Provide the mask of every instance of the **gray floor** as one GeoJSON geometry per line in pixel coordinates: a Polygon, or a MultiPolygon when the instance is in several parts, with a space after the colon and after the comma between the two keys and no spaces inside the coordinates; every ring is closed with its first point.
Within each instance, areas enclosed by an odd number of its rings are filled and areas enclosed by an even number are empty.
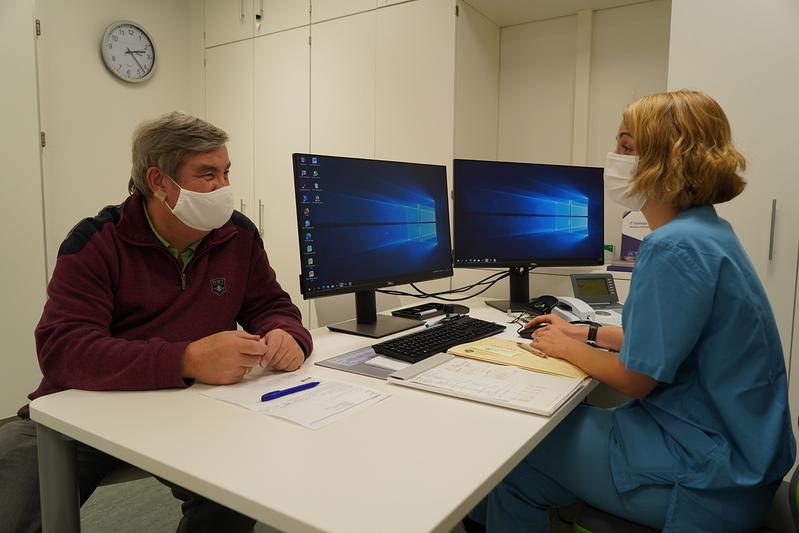
{"type": "MultiPolygon", "coordinates": [[[[174,532],[181,515],[179,501],[174,498],[168,488],[154,478],[147,478],[114,485],[99,487],[81,510],[81,528],[84,533],[139,533],[143,531],[150,533],[163,533],[174,532]]],[[[279,533],[275,529],[260,523],[254,529],[254,533],[279,533]]],[[[450,533],[466,533],[459,525],[450,533]]]]}
{"type": "MultiPolygon", "coordinates": [[[[83,533],[138,533],[144,531],[151,533],[166,533],[174,531],[181,515],[179,502],[173,497],[168,489],[154,478],[146,478],[130,482],[100,487],[81,510],[81,524],[83,533]]],[[[793,532],[786,505],[773,508],[767,524],[760,533],[793,532]]],[[[551,533],[567,533],[572,531],[571,527],[558,519],[557,515],[553,512],[551,533]]],[[[254,529],[254,533],[279,533],[279,531],[260,523],[254,529]]],[[[459,524],[449,533],[466,533],[459,524]]],[[[563,518],[569,518],[572,510],[566,508],[562,513],[563,518]]],[[[777,498],[788,498],[784,493],[777,498]]]]}

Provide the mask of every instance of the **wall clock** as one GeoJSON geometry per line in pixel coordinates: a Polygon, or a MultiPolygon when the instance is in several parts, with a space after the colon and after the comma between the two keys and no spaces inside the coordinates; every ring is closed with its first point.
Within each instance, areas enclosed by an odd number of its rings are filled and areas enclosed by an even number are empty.
{"type": "Polygon", "coordinates": [[[156,54],[155,45],[149,34],[139,25],[130,21],[118,21],[113,23],[106,29],[101,42],[101,52],[105,65],[111,72],[124,81],[133,83],[142,82],[150,78],[154,74],[156,63],[156,54]]]}

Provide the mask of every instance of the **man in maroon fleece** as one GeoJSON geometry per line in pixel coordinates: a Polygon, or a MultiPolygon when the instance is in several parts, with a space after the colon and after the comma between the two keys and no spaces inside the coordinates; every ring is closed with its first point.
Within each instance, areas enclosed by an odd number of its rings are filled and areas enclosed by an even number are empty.
{"type": "MultiPolygon", "coordinates": [[[[79,222],[61,245],[42,317],[35,331],[38,356],[44,378],[29,399],[72,388],[90,390],[143,390],[189,386],[195,380],[213,384],[236,383],[255,366],[290,371],[298,369],[313,348],[310,333],[302,326],[300,312],[280,286],[270,266],[257,228],[243,215],[233,210],[234,200],[228,178],[227,133],[200,119],[175,112],[143,124],[134,132],[130,195],[121,205],[105,207],[97,216],[79,222]]],[[[20,419],[0,427],[0,530],[16,532],[39,531],[40,526],[35,424],[29,420],[26,405],[19,412],[20,419]]],[[[183,501],[183,517],[177,531],[250,531],[255,523],[251,519],[171,484],[174,495],[183,501]]],[[[120,465],[120,461],[82,444],[77,445],[81,502],[86,500],[106,473],[120,465]]]]}

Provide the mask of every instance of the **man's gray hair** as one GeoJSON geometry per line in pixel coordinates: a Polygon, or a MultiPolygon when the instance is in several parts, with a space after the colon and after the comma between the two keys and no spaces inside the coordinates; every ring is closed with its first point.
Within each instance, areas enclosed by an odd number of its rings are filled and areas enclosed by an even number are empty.
{"type": "Polygon", "coordinates": [[[146,176],[149,167],[159,167],[163,173],[179,182],[178,174],[186,155],[193,152],[211,152],[223,146],[229,139],[225,131],[199,118],[175,111],[163,115],[153,120],[143,122],[134,131],[132,143],[132,168],[128,189],[131,194],[136,192],[145,197],[152,195],[146,176]]]}

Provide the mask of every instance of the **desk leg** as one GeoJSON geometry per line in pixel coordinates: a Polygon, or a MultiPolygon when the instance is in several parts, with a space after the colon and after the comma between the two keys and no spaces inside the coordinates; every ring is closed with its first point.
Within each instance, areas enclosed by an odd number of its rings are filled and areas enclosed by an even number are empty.
{"type": "Polygon", "coordinates": [[[77,461],[74,441],[40,424],[37,424],[37,440],[42,528],[43,533],[63,532],[68,533],[80,533],[80,504],[77,471],[77,461]]]}

